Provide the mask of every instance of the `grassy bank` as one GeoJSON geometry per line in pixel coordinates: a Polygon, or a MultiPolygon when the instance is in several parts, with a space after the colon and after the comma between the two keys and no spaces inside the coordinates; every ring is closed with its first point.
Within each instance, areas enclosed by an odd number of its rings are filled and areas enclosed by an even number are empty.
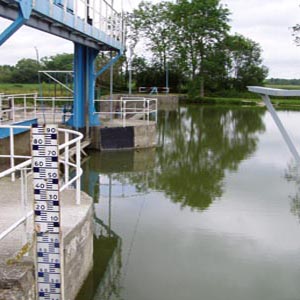
{"type": "Polygon", "coordinates": [[[54,84],[50,84],[46,83],[40,85],[38,84],[20,84],[0,83],[0,93],[9,94],[25,94],[38,92],[36,93],[41,94],[45,97],[56,95],[57,96],[66,96],[66,89],[54,84]]]}
{"type": "MultiPolygon", "coordinates": [[[[262,105],[263,103],[261,99],[258,95],[252,93],[246,92],[240,94],[236,94],[232,97],[229,93],[223,96],[220,94],[208,97],[195,97],[191,98],[187,95],[180,95],[179,97],[181,102],[186,103],[204,104],[219,105],[252,105],[250,106],[262,105]]],[[[27,93],[42,92],[43,96],[52,96],[56,94],[56,96],[61,96],[65,95],[65,90],[56,85],[52,84],[45,84],[47,83],[41,85],[37,84],[6,84],[0,83],[0,93],[11,94],[22,94],[27,93]]],[[[300,98],[293,97],[285,99],[284,98],[272,97],[271,100],[274,105],[279,108],[283,108],[300,109],[300,98]]],[[[300,89],[300,86],[290,85],[273,85],[267,87],[286,89],[300,89]]]]}

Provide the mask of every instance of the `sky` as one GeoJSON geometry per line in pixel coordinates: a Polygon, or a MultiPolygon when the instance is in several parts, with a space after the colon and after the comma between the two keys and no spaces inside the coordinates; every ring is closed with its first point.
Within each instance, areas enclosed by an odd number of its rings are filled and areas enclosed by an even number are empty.
{"type": "MultiPolygon", "coordinates": [[[[231,13],[230,17],[231,33],[239,33],[259,43],[262,49],[263,64],[269,68],[269,78],[300,78],[300,46],[296,46],[292,33],[291,27],[300,22],[300,0],[221,0],[221,3],[227,6],[231,13]]],[[[36,58],[38,52],[39,57],[49,56],[65,52],[69,53],[73,52],[73,43],[24,26],[12,37],[0,47],[0,65],[5,64],[15,65],[20,58],[36,58]]],[[[124,10],[131,10],[139,4],[140,0],[124,0],[124,10]]],[[[11,22],[0,17],[0,30],[3,31],[11,22]]],[[[160,0],[150,0],[154,3],[160,0]]],[[[121,0],[115,0],[116,3],[121,0]]]]}

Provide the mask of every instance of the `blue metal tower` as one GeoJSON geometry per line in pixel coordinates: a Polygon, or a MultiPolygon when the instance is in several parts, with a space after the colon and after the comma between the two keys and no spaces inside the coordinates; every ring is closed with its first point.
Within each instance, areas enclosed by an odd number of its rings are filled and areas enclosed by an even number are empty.
{"type": "Polygon", "coordinates": [[[0,0],[0,16],[8,19],[13,20],[12,24],[0,34],[0,46],[15,33],[22,25],[26,25],[71,41],[74,43],[74,100],[73,117],[69,120],[68,124],[74,128],[78,129],[88,126],[95,126],[100,124],[100,122],[94,113],[95,111],[94,104],[95,84],[96,78],[100,75],[119,59],[123,52],[123,21],[122,14],[117,12],[107,0],[92,1],[74,0],[0,0]],[[94,63],[97,56],[100,51],[114,51],[118,53],[108,64],[98,71],[95,70],[94,63]]]}

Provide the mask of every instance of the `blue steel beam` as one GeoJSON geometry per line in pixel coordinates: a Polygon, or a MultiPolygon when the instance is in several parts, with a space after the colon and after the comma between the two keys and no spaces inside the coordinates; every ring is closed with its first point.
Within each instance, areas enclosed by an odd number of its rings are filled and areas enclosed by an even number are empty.
{"type": "Polygon", "coordinates": [[[95,80],[102,74],[107,70],[114,64],[116,63],[118,59],[122,56],[122,52],[120,51],[118,54],[103,67],[95,74],[95,80]]]}
{"type": "Polygon", "coordinates": [[[21,26],[25,24],[25,23],[30,17],[32,9],[32,0],[19,0],[19,14],[16,20],[5,29],[0,35],[0,46],[12,36],[21,26]]]}
{"type": "MultiPolygon", "coordinates": [[[[123,29],[121,22],[122,18],[121,14],[119,15],[120,27],[119,35],[115,36],[112,31],[106,30],[99,25],[91,24],[75,12],[77,12],[75,1],[81,1],[79,0],[0,0],[0,16],[14,21],[19,16],[19,8],[20,6],[24,7],[23,12],[32,8],[33,13],[30,16],[26,23],[26,25],[37,29],[83,45],[99,50],[108,51],[123,51],[124,46],[122,37],[123,29]]],[[[106,21],[109,22],[109,17],[106,21]]]]}

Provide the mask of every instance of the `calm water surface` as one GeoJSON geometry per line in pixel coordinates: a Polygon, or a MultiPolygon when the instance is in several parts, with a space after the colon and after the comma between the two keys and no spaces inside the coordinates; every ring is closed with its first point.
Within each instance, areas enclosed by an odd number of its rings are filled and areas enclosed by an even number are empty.
{"type": "MultiPolygon", "coordinates": [[[[84,167],[83,189],[95,198],[95,240],[94,268],[77,299],[117,300],[200,300],[293,300],[300,299],[300,180],[296,175],[291,156],[268,112],[255,108],[235,108],[184,106],[175,111],[160,111],[157,138],[160,146],[155,150],[103,153],[93,152],[84,167]]],[[[296,144],[300,148],[299,130],[300,112],[280,112],[280,116],[296,144]]]]}

